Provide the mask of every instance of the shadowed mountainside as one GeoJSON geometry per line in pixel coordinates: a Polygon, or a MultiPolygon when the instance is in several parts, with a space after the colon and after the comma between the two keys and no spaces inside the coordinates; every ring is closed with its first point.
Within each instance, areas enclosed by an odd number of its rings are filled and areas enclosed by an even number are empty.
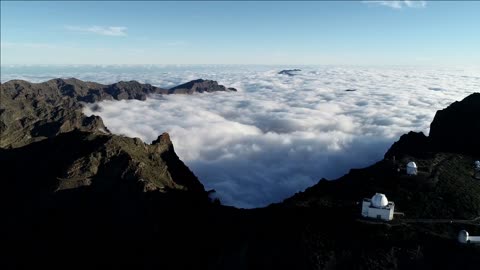
{"type": "MultiPolygon", "coordinates": [[[[473,179],[473,161],[480,158],[480,151],[473,136],[480,126],[480,94],[474,94],[437,113],[433,122],[430,136],[412,132],[401,137],[385,155],[385,159],[367,168],[353,169],[346,175],[335,181],[324,180],[280,203],[264,208],[247,210],[224,206],[211,202],[198,179],[177,157],[167,134],[163,134],[150,145],[135,139],[109,134],[95,117],[96,124],[78,129],[73,124],[59,132],[46,126],[45,131],[55,131],[36,140],[23,139],[9,139],[8,144],[23,142],[15,148],[0,148],[1,179],[0,197],[2,245],[4,251],[0,257],[0,265],[4,269],[42,267],[72,269],[125,267],[147,269],[475,269],[480,265],[480,246],[457,244],[456,237],[459,230],[466,229],[474,236],[480,233],[480,193],[480,180],[473,179]],[[364,219],[360,217],[360,201],[376,192],[384,192],[396,205],[396,210],[403,212],[391,222],[364,219]],[[417,161],[419,172],[418,176],[406,176],[404,170],[406,163],[411,160],[417,161]]],[[[87,83],[73,86],[74,90],[63,89],[53,80],[52,90],[2,86],[2,98],[8,95],[20,106],[2,107],[2,141],[5,130],[15,130],[19,135],[47,118],[46,123],[64,125],[65,116],[81,108],[81,104],[74,106],[91,88],[87,83]],[[22,114],[31,117],[22,128],[22,114]],[[15,117],[5,116],[6,109],[16,113],[15,117]],[[53,113],[48,106],[58,107],[59,113],[53,113]]],[[[104,96],[117,99],[141,97],[137,93],[148,93],[150,88],[117,86],[121,90],[95,92],[91,98],[104,96]]],[[[177,88],[208,92],[203,87],[216,84],[193,82],[177,88]]]]}

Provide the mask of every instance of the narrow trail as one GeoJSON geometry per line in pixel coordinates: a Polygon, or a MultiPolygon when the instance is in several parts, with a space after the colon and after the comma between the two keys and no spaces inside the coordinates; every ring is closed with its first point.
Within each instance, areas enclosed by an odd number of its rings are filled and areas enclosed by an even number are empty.
{"type": "Polygon", "coordinates": [[[407,223],[440,223],[459,224],[479,225],[480,225],[480,217],[479,217],[472,219],[468,220],[454,219],[403,219],[400,221],[407,223]]]}

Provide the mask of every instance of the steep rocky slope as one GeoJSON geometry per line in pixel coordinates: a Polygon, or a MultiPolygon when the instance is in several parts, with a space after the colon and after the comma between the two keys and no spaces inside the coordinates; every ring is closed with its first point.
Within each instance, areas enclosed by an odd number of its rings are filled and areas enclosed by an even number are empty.
{"type": "Polygon", "coordinates": [[[453,152],[459,152],[478,155],[480,148],[480,93],[474,93],[463,100],[459,102],[455,102],[445,109],[438,111],[431,125],[429,137],[435,150],[453,152]]]}
{"type": "Polygon", "coordinates": [[[122,185],[132,186],[131,192],[143,192],[156,191],[163,192],[174,189],[196,192],[204,192],[203,186],[196,177],[183,163],[175,153],[175,151],[167,133],[162,134],[151,144],[147,144],[138,139],[106,134],[98,134],[74,130],[48,139],[19,148],[9,149],[0,149],[0,161],[4,167],[2,174],[5,190],[12,191],[18,195],[26,190],[30,192],[43,192],[47,195],[64,190],[80,188],[102,189],[111,191],[122,185]]]}

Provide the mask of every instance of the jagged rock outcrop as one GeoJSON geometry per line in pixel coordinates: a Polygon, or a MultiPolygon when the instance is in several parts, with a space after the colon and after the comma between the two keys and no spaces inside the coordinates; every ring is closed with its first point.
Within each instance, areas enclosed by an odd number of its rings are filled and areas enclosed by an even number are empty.
{"type": "Polygon", "coordinates": [[[223,85],[219,85],[216,81],[212,81],[208,80],[198,79],[199,80],[194,80],[177,86],[169,89],[168,92],[170,94],[185,94],[202,93],[206,92],[225,91],[238,91],[234,88],[227,88],[223,85]]]}
{"type": "Polygon", "coordinates": [[[14,149],[0,149],[0,161],[4,167],[2,171],[2,176],[5,180],[2,189],[16,192],[17,196],[25,191],[46,193],[46,195],[61,191],[84,188],[111,193],[118,191],[122,187],[131,187],[124,189],[132,193],[157,191],[162,192],[170,190],[182,190],[200,193],[204,192],[203,186],[197,178],[179,158],[175,153],[173,146],[166,133],[162,134],[159,139],[150,144],[146,144],[139,139],[107,134],[98,134],[75,130],[45,140],[14,149]],[[28,166],[28,170],[22,169],[28,166]]]}
{"type": "Polygon", "coordinates": [[[480,93],[473,93],[461,101],[454,102],[446,108],[437,112],[430,126],[430,133],[428,137],[422,133],[412,132],[401,136],[399,140],[395,142],[385,155],[386,159],[395,156],[399,156],[408,154],[417,156],[431,152],[443,152],[462,153],[476,156],[480,156],[480,93]]]}
{"type": "Polygon", "coordinates": [[[454,152],[460,152],[480,155],[480,93],[475,93],[460,101],[455,102],[446,108],[437,112],[431,124],[429,137],[434,148],[439,151],[454,152]]]}
{"type": "Polygon", "coordinates": [[[72,78],[70,79],[55,79],[40,83],[32,83],[20,80],[13,80],[1,84],[0,99],[0,128],[1,134],[0,147],[18,147],[76,129],[87,131],[109,133],[108,129],[104,125],[101,119],[95,116],[88,117],[82,114],[82,102],[91,103],[103,100],[113,100],[132,99],[145,100],[148,95],[155,94],[186,94],[221,91],[236,91],[232,88],[226,88],[215,81],[205,80],[196,80],[173,88],[169,90],[153,86],[149,84],[142,84],[136,81],[123,81],[109,85],[105,85],[92,82],[86,82],[72,78]]]}
{"type": "Polygon", "coordinates": [[[391,159],[396,157],[400,157],[406,154],[411,154],[417,156],[423,153],[430,152],[432,150],[430,145],[430,141],[428,137],[422,132],[416,132],[410,131],[409,133],[402,135],[398,141],[394,143],[386,153],[384,158],[391,159]]]}

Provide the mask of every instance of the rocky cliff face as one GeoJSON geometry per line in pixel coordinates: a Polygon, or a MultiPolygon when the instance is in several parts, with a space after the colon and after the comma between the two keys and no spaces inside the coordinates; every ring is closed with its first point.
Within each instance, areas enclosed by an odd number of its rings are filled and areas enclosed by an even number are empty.
{"type": "Polygon", "coordinates": [[[455,102],[446,108],[437,112],[430,126],[430,133],[428,137],[421,133],[411,132],[402,136],[388,151],[385,155],[386,158],[391,158],[396,155],[412,154],[416,155],[429,152],[443,152],[462,153],[476,156],[480,156],[480,93],[473,93],[461,101],[455,102]]]}
{"type": "Polygon", "coordinates": [[[475,93],[458,102],[455,102],[446,108],[437,112],[431,124],[429,137],[431,141],[433,148],[437,150],[451,152],[459,152],[468,153],[476,155],[480,154],[480,93],[475,93]]]}
{"type": "Polygon", "coordinates": [[[43,194],[49,196],[61,191],[77,189],[114,193],[121,189],[132,194],[140,192],[166,192],[170,190],[182,190],[200,193],[204,192],[203,186],[196,177],[175,154],[172,143],[166,133],[162,134],[151,144],[147,144],[136,138],[131,138],[107,134],[98,134],[74,130],[42,141],[18,148],[0,150],[0,161],[4,167],[2,171],[2,176],[5,180],[2,189],[12,192],[18,197],[28,196],[31,192],[43,194]]]}

